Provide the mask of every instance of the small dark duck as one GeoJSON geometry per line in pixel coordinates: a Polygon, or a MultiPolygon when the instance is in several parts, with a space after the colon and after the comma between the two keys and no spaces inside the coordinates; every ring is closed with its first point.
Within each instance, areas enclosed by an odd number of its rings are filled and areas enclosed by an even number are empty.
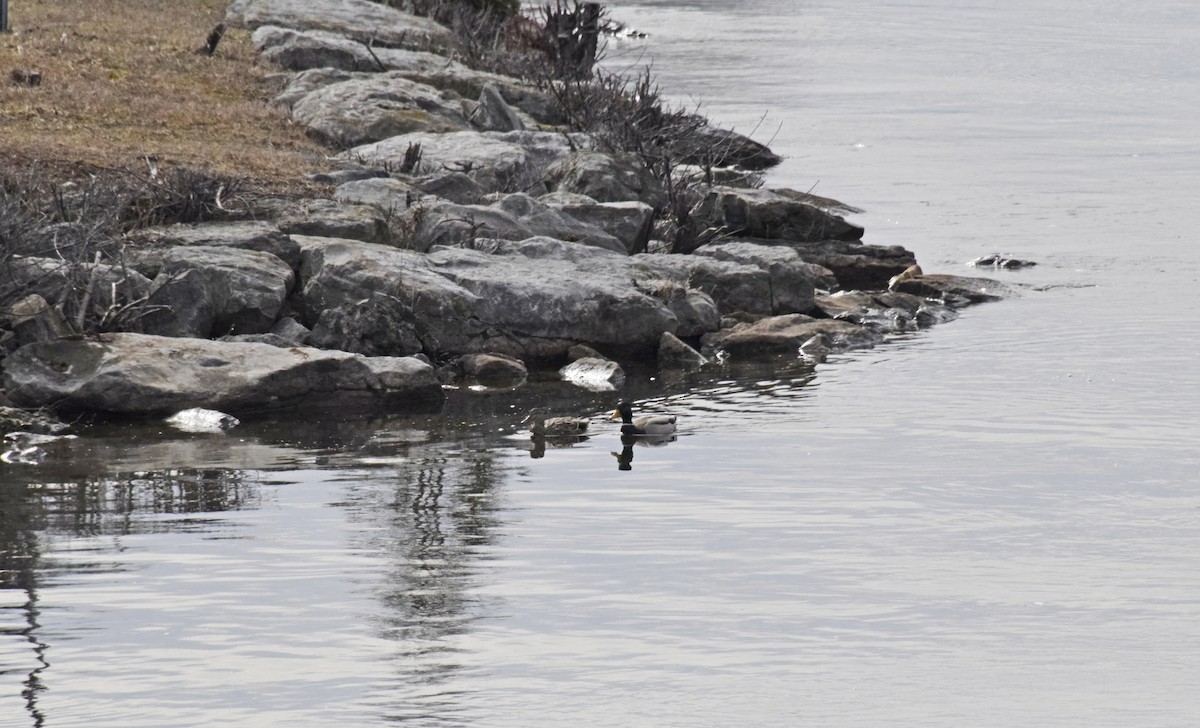
{"type": "Polygon", "coordinates": [[[533,437],[580,437],[586,435],[589,423],[587,419],[570,417],[559,417],[547,418],[543,409],[534,407],[520,424],[527,424],[533,437]]]}
{"type": "Polygon", "coordinates": [[[632,404],[628,401],[621,401],[609,420],[622,420],[621,432],[622,436],[641,436],[648,435],[655,436],[668,435],[676,432],[676,415],[653,415],[633,418],[632,404]]]}

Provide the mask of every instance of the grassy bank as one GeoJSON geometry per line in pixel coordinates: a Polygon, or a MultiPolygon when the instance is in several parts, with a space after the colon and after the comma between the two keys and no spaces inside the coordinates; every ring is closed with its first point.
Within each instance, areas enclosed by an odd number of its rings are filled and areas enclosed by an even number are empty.
{"type": "Polygon", "coordinates": [[[305,174],[319,169],[324,150],[268,101],[278,89],[269,66],[259,64],[247,31],[230,27],[212,57],[196,53],[223,16],[228,0],[16,0],[10,3],[10,32],[0,36],[0,166],[11,170],[37,166],[53,176],[89,166],[147,171],[146,156],[156,157],[161,166],[181,165],[247,178],[266,190],[283,191],[296,187],[305,174]],[[11,75],[14,70],[39,71],[43,80],[36,87],[16,83],[11,75]]]}

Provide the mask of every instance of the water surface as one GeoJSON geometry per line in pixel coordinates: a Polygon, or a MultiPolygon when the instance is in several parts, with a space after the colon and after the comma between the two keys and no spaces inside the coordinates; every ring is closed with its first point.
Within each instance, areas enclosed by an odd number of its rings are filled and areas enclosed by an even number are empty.
{"type": "Polygon", "coordinates": [[[91,431],[59,446],[46,466],[0,473],[0,726],[412,725],[427,726],[881,726],[1191,726],[1200,716],[1193,677],[1200,662],[1200,417],[1200,336],[1194,235],[1200,166],[1194,132],[1199,12],[1191,3],[878,2],[620,2],[614,14],[650,37],[612,47],[609,64],[652,61],[663,88],[788,156],[768,180],[862,206],[868,242],[909,246],[927,271],[975,274],[964,261],[1001,251],[1040,262],[1031,271],[986,273],[1022,288],[1015,298],[970,309],[959,320],[812,368],[793,361],[675,380],[635,374],[630,390],[645,410],[678,413],[683,431],[674,443],[624,450],[613,426],[601,419],[616,397],[535,385],[515,393],[457,393],[442,415],[342,422],[247,423],[226,437],[173,435],[152,424],[91,431]],[[516,422],[537,401],[593,418],[593,437],[570,447],[533,448],[516,422]]]}

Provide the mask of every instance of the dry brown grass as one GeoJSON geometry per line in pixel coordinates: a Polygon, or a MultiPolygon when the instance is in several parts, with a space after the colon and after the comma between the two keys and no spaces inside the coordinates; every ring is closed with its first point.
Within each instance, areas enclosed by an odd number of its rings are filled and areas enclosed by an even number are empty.
{"type": "Polygon", "coordinates": [[[303,190],[303,175],[321,169],[325,150],[289,121],[284,111],[268,104],[279,88],[267,77],[276,70],[259,62],[246,30],[229,28],[213,57],[195,53],[222,17],[229,0],[16,0],[10,3],[10,33],[0,34],[0,165],[8,168],[92,166],[146,171],[146,155],[157,156],[160,166],[183,165],[248,179],[259,189],[280,192],[303,190]],[[41,86],[23,87],[9,79],[13,69],[32,69],[44,74],[41,86]]]}

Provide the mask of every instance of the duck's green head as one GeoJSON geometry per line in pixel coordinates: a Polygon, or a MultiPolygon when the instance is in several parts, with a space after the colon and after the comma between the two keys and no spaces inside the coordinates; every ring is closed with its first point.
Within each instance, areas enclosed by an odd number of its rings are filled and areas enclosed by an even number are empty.
{"type": "Polygon", "coordinates": [[[611,420],[621,420],[625,423],[628,424],[632,423],[632,404],[628,401],[621,401],[616,409],[609,418],[611,420]]]}

